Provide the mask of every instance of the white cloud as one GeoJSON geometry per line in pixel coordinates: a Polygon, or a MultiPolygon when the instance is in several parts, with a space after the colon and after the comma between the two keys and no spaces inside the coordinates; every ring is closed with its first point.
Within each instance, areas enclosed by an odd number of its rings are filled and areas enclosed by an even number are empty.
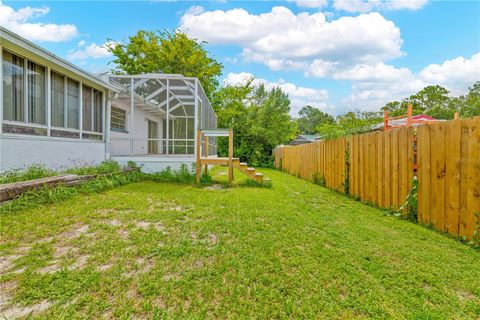
{"type": "Polygon", "coordinates": [[[309,65],[319,61],[329,64],[337,64],[345,66],[349,66],[361,63],[369,63],[388,60],[402,55],[401,49],[402,41],[399,30],[393,22],[387,20],[378,13],[361,14],[355,17],[342,17],[336,20],[328,21],[323,13],[319,12],[311,14],[304,12],[296,15],[287,8],[283,7],[274,7],[270,12],[259,14],[251,14],[242,9],[208,11],[198,14],[186,14],[182,16],[180,28],[193,37],[216,44],[234,44],[243,47],[242,57],[246,60],[265,64],[273,70],[306,69],[308,73],[309,65]]]}
{"type": "Polygon", "coordinates": [[[441,64],[432,64],[423,69],[420,73],[420,78],[429,83],[436,83],[445,85],[454,93],[463,93],[467,87],[480,80],[480,52],[478,52],[469,59],[462,57],[458,57],[451,60],[447,60],[441,64]]]}
{"type": "Polygon", "coordinates": [[[68,59],[73,60],[85,60],[91,58],[95,59],[96,58],[103,58],[108,57],[113,54],[107,50],[107,46],[114,44],[114,42],[107,42],[101,45],[97,45],[96,43],[91,43],[90,45],[86,46],[83,40],[78,43],[79,49],[75,50],[71,50],[67,55],[68,59]]]}
{"type": "Polygon", "coordinates": [[[69,40],[77,36],[78,32],[75,25],[67,24],[40,23],[40,22],[33,23],[27,21],[46,15],[49,11],[49,7],[44,7],[38,8],[26,7],[15,10],[12,8],[1,3],[0,0],[0,25],[32,41],[41,41],[60,42],[69,40]]]}
{"type": "MultiPolygon", "coordinates": [[[[270,90],[276,87],[280,87],[283,92],[287,93],[291,102],[291,114],[295,116],[298,115],[299,110],[306,105],[311,105],[325,111],[332,112],[335,108],[332,106],[327,104],[328,96],[328,91],[324,89],[318,89],[298,86],[292,83],[287,82],[281,78],[276,82],[271,82],[267,80],[254,78],[253,85],[258,85],[261,83],[265,84],[266,89],[270,90]]],[[[250,73],[243,72],[239,73],[229,73],[224,80],[224,84],[230,84],[232,85],[245,83],[249,79],[254,76],[250,73]]]]}
{"type": "Polygon", "coordinates": [[[350,96],[344,100],[344,103],[350,107],[357,108],[364,110],[376,110],[388,102],[402,99],[417,92],[426,86],[431,85],[440,85],[445,87],[450,91],[452,95],[460,95],[466,93],[468,87],[472,85],[475,81],[480,81],[480,52],[475,54],[470,58],[459,57],[451,60],[447,60],[440,64],[431,64],[427,66],[418,73],[413,73],[407,68],[396,68],[392,66],[381,64],[373,66],[358,66],[354,69],[336,74],[334,78],[341,79],[342,75],[346,79],[354,80],[352,87],[352,92],[350,96]]]}
{"type": "Polygon", "coordinates": [[[427,4],[428,0],[334,0],[333,5],[336,10],[340,10],[350,12],[359,12],[364,13],[372,11],[379,11],[400,10],[404,9],[409,10],[416,10],[420,9],[427,4]]]}
{"type": "Polygon", "coordinates": [[[191,6],[190,8],[185,11],[185,14],[193,15],[197,15],[203,13],[205,11],[203,7],[195,5],[196,6],[191,6]]]}
{"type": "Polygon", "coordinates": [[[298,0],[296,1],[295,1],[297,6],[299,7],[312,8],[322,8],[327,6],[328,4],[328,0],[298,0]]]}

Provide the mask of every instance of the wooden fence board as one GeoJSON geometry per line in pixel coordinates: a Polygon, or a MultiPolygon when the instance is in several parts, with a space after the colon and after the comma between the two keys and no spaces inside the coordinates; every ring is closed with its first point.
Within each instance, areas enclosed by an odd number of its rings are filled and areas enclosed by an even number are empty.
{"type": "Polygon", "coordinates": [[[446,149],[446,187],[445,228],[447,232],[453,235],[458,235],[459,229],[459,218],[460,212],[459,208],[460,186],[460,165],[461,139],[461,122],[457,119],[456,121],[452,121],[446,124],[446,141],[445,145],[446,149]]]}
{"type": "Polygon", "coordinates": [[[432,173],[431,178],[433,179],[432,186],[431,202],[431,223],[439,230],[444,231],[445,223],[445,170],[446,165],[445,152],[445,123],[435,123],[431,125],[431,141],[432,145],[431,150],[431,159],[432,173]]]}
{"type": "Polygon", "coordinates": [[[391,181],[391,131],[384,132],[384,165],[383,167],[385,171],[384,174],[384,182],[383,186],[384,190],[384,208],[392,208],[391,193],[391,188],[392,190],[391,181]]]}
{"type": "Polygon", "coordinates": [[[399,172],[398,149],[399,151],[398,142],[398,136],[399,132],[398,129],[392,130],[391,149],[391,154],[392,164],[391,168],[392,184],[392,208],[398,208],[399,198],[399,193],[398,195],[399,187],[399,172]]]}

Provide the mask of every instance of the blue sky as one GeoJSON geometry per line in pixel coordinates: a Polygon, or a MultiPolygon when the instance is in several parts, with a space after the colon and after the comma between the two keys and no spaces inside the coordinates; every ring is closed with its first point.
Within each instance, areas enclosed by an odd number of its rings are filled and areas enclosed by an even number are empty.
{"type": "Polygon", "coordinates": [[[224,66],[222,81],[237,83],[251,76],[271,87],[280,85],[291,97],[293,116],[304,104],[310,104],[330,113],[339,114],[349,110],[377,110],[386,102],[405,97],[430,84],[441,84],[456,94],[463,94],[471,84],[480,79],[480,1],[377,0],[312,0],[308,1],[118,1],[96,2],[3,1],[0,5],[0,24],[93,73],[106,71],[113,66],[108,64],[111,58],[103,47],[106,41],[121,41],[138,30],[173,30],[180,28],[191,36],[208,42],[207,48],[224,66]]]}

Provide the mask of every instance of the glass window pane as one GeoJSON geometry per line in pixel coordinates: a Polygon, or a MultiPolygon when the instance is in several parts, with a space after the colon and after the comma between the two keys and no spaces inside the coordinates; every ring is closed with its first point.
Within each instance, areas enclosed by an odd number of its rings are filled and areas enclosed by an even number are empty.
{"type": "Polygon", "coordinates": [[[46,71],[44,67],[34,63],[28,60],[27,72],[28,86],[28,103],[29,123],[42,124],[42,125],[46,124],[46,71]]]}
{"type": "Polygon", "coordinates": [[[3,55],[3,102],[4,106],[3,117],[5,120],[16,121],[24,121],[24,60],[4,50],[3,55]]]}
{"type": "Polygon", "coordinates": [[[111,110],[111,117],[110,121],[111,129],[124,130],[126,130],[126,111],[122,109],[116,107],[112,107],[111,110]]]}
{"type": "Polygon", "coordinates": [[[102,96],[102,92],[98,91],[99,90],[94,90],[94,113],[93,111],[94,119],[94,124],[93,131],[98,132],[102,132],[102,119],[103,121],[102,112],[102,103],[103,105],[102,96]]]}
{"type": "Polygon", "coordinates": [[[83,130],[90,131],[92,131],[92,88],[89,87],[84,85],[82,91],[82,124],[83,130]]]}
{"type": "Polygon", "coordinates": [[[65,97],[64,76],[53,72],[51,74],[51,122],[52,126],[59,127],[65,127],[65,97]]]}
{"type": "Polygon", "coordinates": [[[73,80],[68,79],[67,84],[67,122],[68,128],[79,129],[79,104],[80,106],[79,99],[79,83],[73,80]]]}

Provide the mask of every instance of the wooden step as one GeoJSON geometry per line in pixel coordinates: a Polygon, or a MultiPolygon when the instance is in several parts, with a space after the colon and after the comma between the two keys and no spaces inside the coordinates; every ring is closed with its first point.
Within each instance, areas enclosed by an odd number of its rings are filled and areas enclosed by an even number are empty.
{"type": "Polygon", "coordinates": [[[255,174],[255,180],[258,182],[263,182],[263,174],[258,172],[256,173],[255,174]]]}

